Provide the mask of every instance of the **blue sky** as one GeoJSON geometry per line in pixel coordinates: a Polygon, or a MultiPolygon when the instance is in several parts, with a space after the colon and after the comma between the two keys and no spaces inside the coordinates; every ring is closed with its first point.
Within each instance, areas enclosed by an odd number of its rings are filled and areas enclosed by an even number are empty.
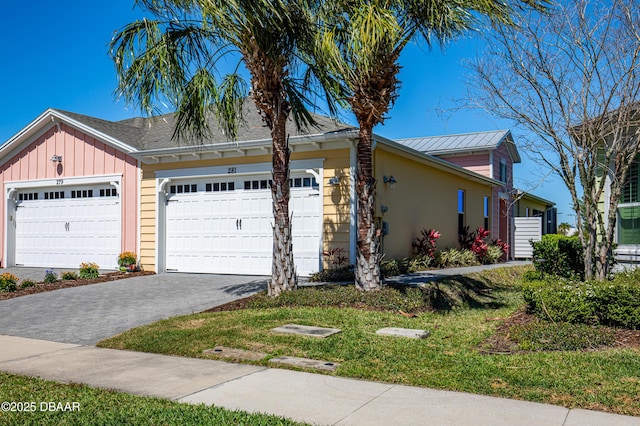
{"type": "MultiPolygon", "coordinates": [[[[28,2],[8,2],[3,11],[6,18],[0,29],[4,42],[0,48],[3,61],[0,71],[0,81],[4,81],[0,125],[0,143],[8,140],[47,108],[58,108],[110,120],[118,120],[140,115],[139,111],[115,99],[113,92],[116,86],[115,70],[106,50],[114,31],[134,20],[144,16],[143,12],[133,8],[133,0],[114,0],[102,2],[62,0],[55,2],[48,0],[35,0],[28,2]]],[[[460,100],[466,98],[465,69],[461,61],[473,57],[481,51],[482,45],[470,36],[449,45],[443,53],[438,47],[430,50],[424,46],[412,45],[406,48],[401,58],[402,70],[400,74],[402,84],[400,95],[385,124],[376,128],[374,132],[390,139],[502,129],[511,129],[517,142],[520,131],[509,122],[498,119],[483,111],[468,109],[459,110],[460,100]]],[[[574,222],[569,200],[569,195],[561,181],[547,174],[521,150],[523,162],[514,168],[516,186],[555,202],[559,211],[558,222],[574,222]]]]}

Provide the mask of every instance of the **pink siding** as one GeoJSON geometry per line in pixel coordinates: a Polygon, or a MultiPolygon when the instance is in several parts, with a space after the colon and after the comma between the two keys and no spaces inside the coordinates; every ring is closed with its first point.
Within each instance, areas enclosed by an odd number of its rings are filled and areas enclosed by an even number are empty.
{"type": "MultiPolygon", "coordinates": [[[[68,177],[86,177],[105,174],[121,174],[122,220],[122,250],[139,252],[137,245],[138,185],[137,160],[64,124],[60,124],[60,130],[54,125],[0,167],[0,183],[4,189],[4,182],[20,180],[31,180],[52,179],[68,177]],[[63,160],[60,165],[50,162],[52,155],[62,155],[63,160]]],[[[6,223],[4,208],[0,208],[0,223],[6,223]]],[[[0,251],[3,267],[5,262],[4,244],[1,244],[0,251]]],[[[0,241],[5,241],[4,228],[0,226],[0,241]]]]}
{"type": "Polygon", "coordinates": [[[439,156],[443,159],[469,170],[491,178],[490,167],[489,153],[484,154],[465,155],[457,156],[439,156]]]}

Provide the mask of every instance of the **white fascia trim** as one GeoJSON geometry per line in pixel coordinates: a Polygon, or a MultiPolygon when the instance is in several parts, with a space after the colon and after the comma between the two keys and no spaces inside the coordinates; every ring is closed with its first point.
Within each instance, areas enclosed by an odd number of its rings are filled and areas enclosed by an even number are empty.
{"type": "Polygon", "coordinates": [[[447,161],[423,152],[410,148],[392,140],[377,135],[373,135],[375,139],[384,146],[400,151],[406,155],[411,155],[417,159],[428,163],[432,166],[441,170],[444,170],[467,178],[474,181],[494,187],[500,187],[504,186],[504,183],[477,173],[468,170],[447,161]]]}
{"type": "Polygon", "coordinates": [[[65,121],[72,126],[77,128],[83,132],[91,135],[101,140],[106,142],[111,145],[128,154],[132,153],[137,152],[137,149],[123,142],[97,130],[81,122],[75,120],[67,116],[56,111],[51,110],[52,114],[56,116],[65,121]]]}
{"type": "MultiPolygon", "coordinates": [[[[171,178],[171,179],[182,178],[189,178],[206,177],[219,175],[242,174],[248,174],[267,173],[272,171],[272,163],[255,163],[253,164],[244,164],[221,166],[168,170],[156,171],[156,179],[171,178]],[[232,173],[230,169],[234,170],[232,173]]],[[[290,162],[290,171],[298,170],[315,169],[323,168],[324,158],[319,158],[310,160],[295,160],[290,162]]]]}
{"type": "Polygon", "coordinates": [[[57,121],[63,121],[87,134],[92,136],[128,154],[138,151],[135,148],[80,122],[73,119],[52,109],[48,109],[30,123],[0,147],[0,158],[4,157],[6,153],[10,152],[23,142],[28,142],[41,136],[53,124],[60,126],[57,121]]]}
{"type": "MultiPolygon", "coordinates": [[[[203,145],[196,145],[156,149],[139,151],[132,155],[139,158],[146,158],[177,155],[182,154],[217,152],[254,149],[263,147],[271,149],[272,139],[258,139],[252,140],[232,142],[225,142],[203,145]]],[[[312,145],[326,141],[347,140],[353,137],[354,130],[346,130],[337,132],[325,133],[321,133],[309,135],[291,136],[289,140],[290,146],[301,145],[312,145]]]]}
{"type": "Polygon", "coordinates": [[[9,181],[5,182],[6,189],[13,188],[19,189],[28,188],[60,186],[66,186],[89,185],[116,182],[120,184],[122,178],[122,174],[110,174],[108,175],[98,175],[86,177],[66,177],[47,179],[16,181],[9,181]]]}

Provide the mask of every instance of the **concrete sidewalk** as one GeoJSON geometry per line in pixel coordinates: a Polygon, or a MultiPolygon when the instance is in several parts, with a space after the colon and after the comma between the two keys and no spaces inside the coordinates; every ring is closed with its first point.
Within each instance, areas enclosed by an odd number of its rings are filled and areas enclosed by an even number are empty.
{"type": "Polygon", "coordinates": [[[557,406],[462,393],[349,379],[338,377],[210,360],[194,359],[108,349],[0,335],[0,370],[12,373],[58,381],[79,383],[141,395],[148,395],[189,403],[201,403],[252,412],[266,412],[313,424],[330,425],[493,425],[535,425],[580,426],[602,425],[623,426],[640,425],[640,418],[578,409],[571,410],[557,406]]]}

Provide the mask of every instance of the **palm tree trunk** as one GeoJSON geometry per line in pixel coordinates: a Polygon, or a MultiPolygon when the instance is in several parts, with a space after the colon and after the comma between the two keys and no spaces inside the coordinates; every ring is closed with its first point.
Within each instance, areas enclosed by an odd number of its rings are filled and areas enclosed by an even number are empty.
{"type": "Polygon", "coordinates": [[[272,165],[273,180],[272,191],[274,223],[273,228],[273,251],[272,276],[268,286],[268,296],[277,296],[283,291],[292,290],[297,287],[297,277],[294,263],[292,243],[292,232],[291,217],[289,211],[290,190],[289,179],[289,165],[290,153],[286,131],[286,114],[279,110],[273,120],[272,135],[273,146],[272,165]]]}
{"type": "Polygon", "coordinates": [[[361,290],[375,290],[381,288],[381,279],[379,263],[380,256],[379,249],[379,236],[374,224],[374,210],[375,188],[376,182],[373,176],[372,151],[372,127],[360,122],[359,139],[357,149],[357,163],[358,163],[356,192],[357,200],[357,217],[358,223],[357,254],[355,274],[355,283],[357,288],[361,290]]]}

